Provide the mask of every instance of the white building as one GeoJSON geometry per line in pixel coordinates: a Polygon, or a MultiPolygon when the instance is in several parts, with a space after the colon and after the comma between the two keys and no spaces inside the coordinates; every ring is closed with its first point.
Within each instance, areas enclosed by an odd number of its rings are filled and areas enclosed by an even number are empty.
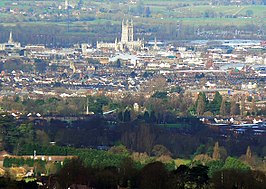
{"type": "Polygon", "coordinates": [[[102,48],[113,49],[116,51],[128,51],[139,50],[144,48],[144,44],[143,41],[140,40],[134,41],[134,30],[133,21],[124,21],[123,19],[122,24],[122,29],[121,40],[122,41],[118,42],[117,38],[114,43],[111,43],[97,42],[97,48],[102,48]]]}
{"type": "Polygon", "coordinates": [[[7,43],[4,43],[0,44],[0,50],[8,50],[19,49],[21,48],[21,44],[17,42],[14,42],[13,37],[13,35],[11,31],[10,34],[9,39],[7,43]]]}

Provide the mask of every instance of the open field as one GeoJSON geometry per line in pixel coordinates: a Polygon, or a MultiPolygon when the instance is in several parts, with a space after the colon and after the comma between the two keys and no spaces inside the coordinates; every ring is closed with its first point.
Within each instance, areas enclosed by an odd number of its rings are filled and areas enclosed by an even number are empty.
{"type": "Polygon", "coordinates": [[[175,159],[175,164],[177,167],[181,165],[187,165],[192,162],[190,161],[192,160],[187,159],[183,159],[177,158],[179,159],[175,159]]]}
{"type": "Polygon", "coordinates": [[[203,4],[209,4],[209,1],[207,0],[198,1],[196,0],[184,0],[186,1],[182,0],[162,0],[164,1],[160,0],[144,0],[143,2],[146,4],[166,4],[166,3],[171,5],[174,4],[182,3],[183,4],[192,4],[196,3],[203,4]]]}
{"type": "Polygon", "coordinates": [[[152,17],[156,18],[155,17],[166,20],[181,19],[186,20],[187,24],[195,24],[196,21],[200,25],[199,21],[206,22],[204,24],[212,24],[216,25],[217,24],[228,25],[227,21],[228,21],[238,26],[238,23],[242,24],[246,22],[250,23],[250,19],[252,23],[253,22],[261,21],[265,22],[266,15],[266,11],[265,6],[261,5],[262,6],[244,6],[240,7],[232,6],[217,6],[215,7],[206,5],[202,6],[190,6],[186,7],[174,8],[170,10],[164,6],[157,6],[159,5],[153,6],[153,4],[150,8],[152,13],[152,17]]]}
{"type": "MultiPolygon", "coordinates": [[[[94,0],[90,1],[83,1],[83,4],[78,8],[78,0],[70,0],[70,7],[69,11],[65,10],[64,5],[64,0],[56,1],[49,0],[45,1],[20,0],[15,2],[11,0],[2,0],[0,3],[0,26],[6,27],[5,31],[11,29],[16,32],[16,28],[23,27],[28,28],[32,27],[41,28],[46,26],[60,28],[60,36],[66,33],[80,37],[86,35],[96,41],[99,37],[105,40],[113,40],[120,32],[122,19],[133,19],[136,27],[135,31],[138,36],[145,39],[156,36],[164,40],[171,40],[188,36],[193,38],[198,31],[203,31],[203,38],[207,38],[213,33],[212,29],[216,31],[226,31],[231,28],[231,37],[233,36],[236,29],[241,31],[246,30],[250,33],[255,31],[265,31],[266,23],[266,5],[227,5],[216,6],[210,5],[210,0],[190,0],[186,1],[180,0],[143,0],[133,4],[126,1],[106,1],[108,0],[98,1],[94,0]],[[182,25],[183,31],[179,32],[179,25],[182,25]]],[[[33,32],[38,33],[39,28],[33,32]]]]}
{"type": "MultiPolygon", "coordinates": [[[[79,22],[81,18],[85,20],[87,16],[95,15],[95,19],[92,21],[86,21],[83,23],[92,24],[96,23],[101,25],[105,20],[112,21],[122,17],[133,17],[136,21],[140,20],[144,21],[142,16],[140,15],[135,15],[139,8],[144,10],[148,7],[150,10],[150,16],[145,21],[152,22],[169,22],[182,20],[187,25],[197,26],[208,25],[216,25],[220,26],[253,24],[264,25],[266,24],[266,12],[265,5],[248,5],[238,6],[234,5],[224,6],[214,6],[210,5],[209,1],[201,1],[191,0],[187,1],[179,0],[168,0],[164,1],[156,0],[144,0],[142,3],[132,4],[112,2],[107,1],[103,3],[98,1],[85,1],[83,4],[84,7],[91,7],[93,8],[91,12],[85,11],[81,11],[79,16],[73,19],[73,15],[69,15],[73,20],[73,24],[79,25],[78,20],[79,22]]],[[[64,1],[39,1],[35,2],[28,0],[22,0],[15,3],[10,0],[2,0],[0,4],[3,7],[8,7],[12,9],[20,9],[27,12],[29,9],[33,9],[38,14],[64,14],[64,10],[58,10],[57,7],[64,6],[64,1]]],[[[33,22],[38,18],[38,16],[30,19],[30,15],[18,15],[3,13],[0,12],[0,18],[4,18],[1,23],[33,22]]],[[[47,21],[52,22],[57,22],[56,18],[44,17],[41,21],[37,19],[37,22],[47,21]]],[[[70,1],[71,6],[77,6],[77,1],[70,1]]]]}

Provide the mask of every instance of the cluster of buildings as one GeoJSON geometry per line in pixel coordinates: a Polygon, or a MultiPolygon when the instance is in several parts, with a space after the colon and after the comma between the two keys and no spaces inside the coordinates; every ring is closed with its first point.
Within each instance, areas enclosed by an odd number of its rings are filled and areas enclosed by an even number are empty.
{"type": "Polygon", "coordinates": [[[220,118],[202,117],[200,120],[204,123],[209,127],[214,130],[221,136],[226,138],[232,136],[230,135],[235,135],[235,136],[239,135],[252,136],[266,136],[266,123],[265,118],[261,117],[253,118],[248,116],[244,118],[229,118],[220,118]]]}
{"type": "Polygon", "coordinates": [[[13,39],[13,35],[11,30],[8,41],[5,43],[0,44],[0,51],[10,51],[14,49],[19,49],[21,48],[21,44],[19,42],[15,42],[13,39]]]}
{"type": "Polygon", "coordinates": [[[104,91],[112,95],[130,92],[133,93],[145,92],[144,88],[154,78],[161,76],[165,78],[168,89],[178,86],[191,93],[196,97],[199,92],[204,92],[210,95],[210,99],[216,91],[228,95],[243,94],[249,96],[256,96],[257,101],[265,102],[266,96],[265,82],[266,76],[266,53],[265,42],[252,40],[196,41],[177,42],[173,44],[157,41],[155,37],[154,41],[134,40],[134,26],[132,20],[123,20],[122,25],[121,40],[117,40],[113,43],[97,42],[97,44],[77,44],[70,48],[48,48],[43,45],[27,45],[22,47],[19,42],[13,39],[12,31],[7,42],[0,44],[0,61],[2,64],[2,71],[1,76],[2,88],[0,95],[15,94],[28,94],[57,95],[66,97],[71,96],[86,95],[86,93],[96,93],[104,91]],[[15,63],[24,65],[20,68],[27,68],[28,70],[23,69],[19,70],[14,67],[9,66],[15,63]],[[64,88],[60,94],[55,89],[59,87],[64,88]]]}

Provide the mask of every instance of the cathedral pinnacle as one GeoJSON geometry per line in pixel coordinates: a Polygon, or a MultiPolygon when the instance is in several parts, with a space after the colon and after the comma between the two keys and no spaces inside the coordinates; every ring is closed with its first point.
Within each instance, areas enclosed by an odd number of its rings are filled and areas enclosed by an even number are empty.
{"type": "Polygon", "coordinates": [[[13,35],[11,30],[10,32],[8,43],[10,43],[8,44],[13,43],[13,35]]]}

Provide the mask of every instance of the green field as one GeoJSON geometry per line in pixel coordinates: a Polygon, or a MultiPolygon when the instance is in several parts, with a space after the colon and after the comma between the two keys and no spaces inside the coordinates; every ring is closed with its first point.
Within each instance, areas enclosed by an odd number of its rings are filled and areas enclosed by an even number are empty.
{"type": "Polygon", "coordinates": [[[266,5],[248,5],[238,6],[234,5],[226,6],[214,6],[210,5],[209,0],[190,0],[186,1],[180,0],[145,0],[139,1],[135,4],[131,4],[126,1],[113,1],[101,0],[83,1],[82,8],[77,9],[77,0],[70,0],[70,5],[75,8],[68,11],[64,10],[64,0],[56,1],[49,0],[45,1],[22,0],[18,1],[6,0],[2,0],[0,3],[2,10],[0,13],[0,25],[8,28],[21,26],[26,28],[33,27],[40,28],[48,26],[56,28],[60,28],[60,35],[64,35],[67,31],[70,35],[82,36],[86,35],[91,38],[102,38],[113,39],[119,30],[122,19],[133,19],[136,27],[140,28],[139,35],[150,33],[148,37],[152,35],[159,35],[163,36],[164,31],[169,31],[168,35],[175,36],[173,27],[181,24],[186,31],[180,32],[187,33],[187,28],[190,28],[190,36],[195,31],[199,30],[203,27],[216,29],[237,27],[241,30],[252,30],[253,27],[262,32],[266,29],[266,5]],[[3,8],[10,8],[12,11],[8,12],[3,8]],[[149,8],[149,15],[147,16],[147,10],[149,8]],[[70,22],[66,21],[69,16],[70,22]],[[106,33],[101,29],[105,28],[106,33]],[[68,31],[68,23],[70,27],[68,31]],[[15,13],[11,12],[15,10],[15,13]],[[159,32],[156,34],[153,32],[159,32]]]}
{"type": "Polygon", "coordinates": [[[173,21],[180,20],[184,21],[184,24],[197,26],[206,25],[216,25],[220,26],[222,25],[226,26],[231,25],[239,26],[247,24],[252,24],[265,25],[266,21],[266,5],[248,5],[238,6],[234,5],[224,6],[215,6],[209,5],[209,1],[185,1],[186,6],[181,6],[179,5],[185,2],[180,0],[175,1],[171,0],[164,1],[154,0],[145,0],[144,4],[150,8],[153,18],[155,18],[167,21],[173,21]]]}
{"type": "MultiPolygon", "coordinates": [[[[83,7],[94,7],[95,11],[90,12],[84,11],[80,12],[81,17],[79,16],[72,22],[72,25],[80,25],[79,20],[81,18],[85,18],[89,16],[95,15],[95,20],[91,21],[83,21],[84,24],[104,24],[107,20],[112,22],[115,20],[122,19],[122,17],[133,17],[135,22],[163,23],[174,22],[182,20],[185,25],[201,26],[205,25],[222,26],[242,26],[246,24],[265,25],[266,23],[266,12],[265,5],[250,5],[238,6],[234,5],[226,6],[214,6],[210,5],[208,0],[204,0],[200,1],[192,0],[185,1],[181,0],[167,0],[163,1],[159,0],[143,0],[141,4],[132,4],[104,1],[93,1],[83,1],[83,7]],[[150,18],[144,18],[140,16],[136,16],[128,10],[137,9],[141,6],[150,8],[151,14],[150,18]],[[104,12],[99,12],[99,10],[104,10],[104,12]]],[[[12,9],[20,9],[27,12],[31,8],[38,14],[63,14],[65,13],[57,9],[58,5],[64,6],[64,0],[56,1],[36,1],[24,0],[16,1],[17,4],[11,4],[15,1],[7,0],[1,0],[0,5],[2,7],[9,7],[12,9]],[[50,10],[52,6],[54,9],[50,10]]],[[[0,13],[0,23],[6,24],[15,23],[36,22],[33,20],[39,17],[28,18],[30,17],[4,13],[0,13]]],[[[48,18],[37,22],[41,23],[46,21],[53,22],[53,19],[48,18]]],[[[71,0],[70,5],[77,6],[77,1],[71,0]]],[[[60,24],[60,22],[55,21],[55,24],[60,24]]]]}
{"type": "Polygon", "coordinates": [[[250,10],[251,11],[253,12],[252,17],[265,18],[266,14],[265,6],[251,6],[253,5],[247,6],[243,6],[239,7],[233,6],[214,6],[216,7],[210,6],[205,6],[207,5],[203,6],[194,6],[184,7],[175,9],[173,10],[177,13],[176,16],[183,17],[185,13],[185,16],[186,14],[188,18],[190,16],[187,14],[195,15],[205,15],[203,14],[207,11],[211,11],[216,14],[219,15],[235,15],[233,16],[242,15],[246,15],[246,12],[250,10]]]}
{"type": "Polygon", "coordinates": [[[179,158],[174,160],[175,162],[176,167],[179,167],[181,165],[187,165],[191,163],[191,160],[187,159],[181,159],[179,158]]]}

